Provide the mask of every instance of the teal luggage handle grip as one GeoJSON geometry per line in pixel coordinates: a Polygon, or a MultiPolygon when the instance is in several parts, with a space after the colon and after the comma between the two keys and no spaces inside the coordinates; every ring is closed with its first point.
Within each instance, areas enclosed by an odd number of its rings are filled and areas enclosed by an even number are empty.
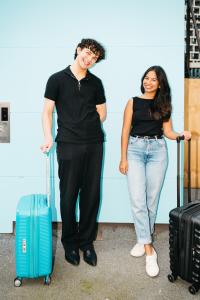
{"type": "Polygon", "coordinates": [[[46,186],[47,202],[47,206],[50,207],[51,207],[50,194],[51,194],[50,187],[50,153],[48,152],[45,153],[46,157],[46,186]]]}

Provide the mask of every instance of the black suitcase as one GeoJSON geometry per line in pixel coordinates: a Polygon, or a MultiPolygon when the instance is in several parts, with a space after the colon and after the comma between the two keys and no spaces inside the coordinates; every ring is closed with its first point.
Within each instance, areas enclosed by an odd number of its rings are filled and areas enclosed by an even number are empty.
{"type": "Polygon", "coordinates": [[[170,211],[169,216],[169,242],[170,268],[172,273],[168,275],[169,282],[174,282],[178,276],[192,284],[189,288],[189,293],[194,294],[199,291],[200,285],[200,201],[191,202],[191,194],[190,171],[190,140],[188,143],[188,204],[180,207],[180,140],[184,139],[184,137],[177,138],[177,208],[170,211]]]}

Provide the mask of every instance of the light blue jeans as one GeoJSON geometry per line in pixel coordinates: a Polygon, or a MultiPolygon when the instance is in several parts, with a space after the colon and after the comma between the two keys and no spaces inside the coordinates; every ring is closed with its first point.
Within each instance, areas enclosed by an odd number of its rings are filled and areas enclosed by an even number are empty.
{"type": "Polygon", "coordinates": [[[127,151],[128,165],[128,170],[127,174],[129,193],[130,193],[131,205],[135,227],[137,238],[137,242],[143,244],[149,244],[153,241],[151,237],[154,231],[154,226],[156,218],[159,199],[168,163],[168,157],[166,143],[164,139],[150,139],[134,137],[130,137],[127,151]]]}

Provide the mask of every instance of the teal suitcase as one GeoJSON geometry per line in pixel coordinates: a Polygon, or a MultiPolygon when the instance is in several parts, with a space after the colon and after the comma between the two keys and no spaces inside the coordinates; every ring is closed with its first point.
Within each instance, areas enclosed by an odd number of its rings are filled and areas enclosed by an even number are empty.
{"type": "Polygon", "coordinates": [[[16,238],[15,242],[16,260],[16,274],[17,276],[14,281],[14,285],[17,287],[21,286],[23,278],[33,278],[44,277],[44,283],[49,285],[51,281],[52,265],[52,220],[49,196],[48,192],[47,195],[39,194],[34,194],[21,197],[17,206],[16,217],[16,238]]]}

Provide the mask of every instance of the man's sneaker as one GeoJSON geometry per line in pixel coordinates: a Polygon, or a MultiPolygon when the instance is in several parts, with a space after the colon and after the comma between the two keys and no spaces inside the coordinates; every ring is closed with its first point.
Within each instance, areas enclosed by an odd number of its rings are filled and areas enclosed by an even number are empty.
{"type": "Polygon", "coordinates": [[[157,254],[155,250],[153,248],[153,254],[151,255],[146,255],[146,272],[150,277],[154,277],[158,275],[159,273],[159,269],[157,261],[157,254]]]}
{"type": "Polygon", "coordinates": [[[131,250],[130,253],[132,256],[137,257],[143,256],[145,253],[145,249],[143,244],[141,244],[137,243],[131,250]]]}

